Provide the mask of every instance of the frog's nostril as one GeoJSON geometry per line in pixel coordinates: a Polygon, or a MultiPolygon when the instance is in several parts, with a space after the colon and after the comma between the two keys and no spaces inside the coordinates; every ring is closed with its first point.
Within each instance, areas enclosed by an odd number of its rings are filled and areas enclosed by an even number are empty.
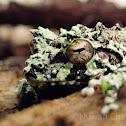
{"type": "Polygon", "coordinates": [[[75,39],[68,47],[66,51],[66,55],[71,63],[76,64],[80,64],[85,63],[91,59],[93,55],[94,50],[91,44],[88,40],[82,39],[75,39]]]}

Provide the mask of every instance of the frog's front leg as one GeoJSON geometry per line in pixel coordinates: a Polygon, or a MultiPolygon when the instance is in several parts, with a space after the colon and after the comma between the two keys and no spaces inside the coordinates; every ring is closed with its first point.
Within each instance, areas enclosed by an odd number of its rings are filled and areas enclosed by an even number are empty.
{"type": "Polygon", "coordinates": [[[38,103],[38,96],[36,92],[33,88],[34,87],[31,87],[28,81],[24,78],[20,80],[18,86],[17,84],[16,91],[17,97],[19,100],[18,108],[21,109],[25,107],[27,107],[33,104],[38,103]]]}
{"type": "Polygon", "coordinates": [[[102,114],[106,114],[110,112],[112,110],[117,110],[118,109],[118,105],[114,103],[117,99],[118,93],[119,88],[118,90],[117,87],[112,85],[111,84],[108,90],[107,89],[106,95],[104,99],[104,104],[105,104],[102,109],[101,112],[102,114]]]}
{"type": "Polygon", "coordinates": [[[88,84],[88,87],[87,87],[83,89],[82,89],[81,93],[82,95],[86,95],[91,94],[91,95],[95,92],[91,90],[94,90],[94,87],[98,86],[99,84],[101,88],[102,86],[102,91],[104,95],[105,93],[104,104],[105,104],[102,109],[101,112],[102,114],[106,114],[110,112],[111,110],[115,110],[118,109],[118,105],[116,104],[115,103],[116,99],[117,101],[118,92],[121,86],[125,85],[126,83],[126,66],[121,66],[121,67],[117,69],[118,70],[112,73],[107,74],[109,75],[103,75],[99,77],[101,78],[97,79],[91,79],[88,84]]]}

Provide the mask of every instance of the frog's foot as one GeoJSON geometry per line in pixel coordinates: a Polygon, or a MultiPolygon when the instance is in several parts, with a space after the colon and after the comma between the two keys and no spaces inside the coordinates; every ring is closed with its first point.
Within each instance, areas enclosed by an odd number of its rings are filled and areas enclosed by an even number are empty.
{"type": "Polygon", "coordinates": [[[81,93],[82,95],[86,95],[89,96],[94,94],[94,88],[98,86],[100,86],[104,95],[105,95],[104,102],[105,105],[103,107],[101,111],[102,114],[107,114],[111,111],[113,110],[117,110],[119,105],[115,104],[116,99],[117,101],[118,92],[121,86],[125,85],[126,83],[126,68],[125,66],[121,66],[123,67],[120,67],[117,71],[113,73],[109,73],[108,75],[103,75],[98,79],[91,79],[88,84],[88,87],[87,87],[83,89],[82,89],[81,93]]]}
{"type": "Polygon", "coordinates": [[[20,80],[18,85],[16,89],[17,97],[19,100],[18,109],[22,109],[22,108],[31,106],[33,104],[38,103],[39,99],[38,101],[38,97],[36,91],[29,85],[28,81],[24,78],[20,80]]]}

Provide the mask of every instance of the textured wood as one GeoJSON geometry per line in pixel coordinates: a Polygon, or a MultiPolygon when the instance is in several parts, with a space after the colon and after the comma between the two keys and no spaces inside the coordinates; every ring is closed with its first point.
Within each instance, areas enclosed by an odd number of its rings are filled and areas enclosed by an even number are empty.
{"type": "Polygon", "coordinates": [[[82,97],[80,94],[80,92],[78,92],[64,98],[57,99],[50,101],[46,101],[38,105],[35,105],[29,108],[23,110],[14,114],[11,114],[3,118],[1,122],[0,121],[0,126],[27,126],[25,125],[32,126],[83,126],[87,125],[90,126],[107,126],[112,125],[117,126],[121,126],[125,125],[126,121],[126,111],[125,104],[126,106],[126,101],[124,97],[118,101],[119,106],[120,104],[120,109],[109,114],[104,116],[100,114],[100,111],[103,105],[103,100],[102,96],[100,92],[98,92],[94,95],[90,97],[82,97]]]}
{"type": "Polygon", "coordinates": [[[107,26],[112,26],[116,23],[119,23],[123,25],[126,25],[126,21],[125,23],[126,18],[125,14],[126,12],[126,8],[125,3],[123,4],[126,1],[121,1],[117,3],[117,0],[111,1],[113,0],[36,0],[36,2],[33,0],[28,4],[26,3],[27,1],[26,0],[22,1],[16,0],[8,0],[8,2],[3,2],[5,1],[0,2],[1,6],[0,12],[0,16],[2,20],[0,20],[0,23],[22,24],[29,24],[37,26],[39,25],[45,27],[53,27],[58,28],[63,27],[68,29],[73,25],[80,23],[90,27],[93,27],[96,23],[96,22],[100,21],[107,26]]]}
{"type": "Polygon", "coordinates": [[[17,103],[18,105],[18,101],[16,95],[16,87],[20,78],[22,78],[23,74],[23,71],[22,70],[24,66],[24,63],[26,59],[26,57],[10,57],[10,58],[3,60],[5,61],[0,61],[0,112],[6,109],[10,108],[14,108],[17,103]]]}
{"type": "Polygon", "coordinates": [[[0,25],[0,32],[1,30],[0,39],[0,59],[2,59],[8,56],[28,56],[30,54],[30,50],[29,48],[30,42],[32,38],[32,34],[30,33],[30,29],[34,28],[30,26],[20,25],[14,26],[7,24],[8,25],[3,24],[5,25],[0,25]]]}

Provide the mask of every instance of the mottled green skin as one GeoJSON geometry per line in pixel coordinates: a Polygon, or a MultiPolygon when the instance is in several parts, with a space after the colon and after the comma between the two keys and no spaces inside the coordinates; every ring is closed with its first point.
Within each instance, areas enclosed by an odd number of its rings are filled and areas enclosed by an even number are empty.
{"type": "MultiPolygon", "coordinates": [[[[60,85],[78,85],[83,84],[83,82],[87,81],[90,79],[106,75],[109,73],[113,73],[117,72],[120,67],[121,67],[125,68],[126,62],[126,56],[125,58],[126,52],[126,28],[121,28],[118,24],[114,26],[111,28],[107,28],[100,22],[96,24],[95,28],[87,28],[86,26],[78,24],[78,25],[72,27],[70,31],[61,28],[60,31],[59,35],[55,35],[54,33],[47,29],[41,28],[43,27],[38,27],[38,29],[31,30],[31,34],[32,33],[34,37],[32,40],[31,45],[31,49],[32,55],[26,61],[26,66],[23,71],[26,78],[29,84],[34,88],[34,87],[43,88],[43,86],[53,85],[51,86],[60,85]],[[87,62],[84,64],[72,64],[70,61],[69,63],[69,59],[66,55],[66,50],[69,44],[71,44],[74,39],[85,39],[91,43],[94,49],[94,53],[92,58],[87,62]]],[[[123,69],[122,72],[126,72],[123,69]]],[[[17,87],[20,87],[20,83],[19,86],[17,87]]]]}
{"type": "MultiPolygon", "coordinates": [[[[26,60],[26,66],[24,69],[24,74],[30,83],[30,84],[35,86],[38,85],[43,86],[44,82],[58,82],[76,80],[84,78],[83,76],[82,78],[82,73],[83,71],[83,75],[90,76],[96,76],[107,71],[106,67],[110,68],[113,71],[120,67],[122,60],[120,57],[124,57],[123,53],[124,49],[118,49],[117,47],[119,43],[116,40],[110,41],[114,37],[108,34],[110,29],[105,28],[101,23],[98,23],[95,28],[87,28],[86,26],[80,25],[73,26],[71,30],[67,31],[63,29],[60,30],[60,34],[58,36],[56,35],[52,32],[47,29],[40,27],[38,29],[32,30],[31,31],[34,37],[32,40],[31,45],[31,50],[33,54],[34,55],[31,55],[29,59],[26,60]],[[85,64],[81,64],[81,68],[75,68],[75,67],[80,65],[75,65],[69,62],[69,60],[66,56],[65,52],[68,45],[76,38],[80,38],[87,39],[91,43],[93,47],[95,52],[93,57],[90,61],[85,64]],[[105,59],[105,60],[97,55],[98,49],[101,52],[105,51],[99,48],[109,49],[119,54],[119,59],[117,58],[113,59],[113,61],[109,62],[109,60],[105,59]],[[76,73],[73,73],[74,78],[68,78],[70,75],[72,70],[76,73]],[[102,69],[101,67],[96,65],[96,62],[102,64],[102,69]],[[114,65],[111,63],[114,62],[114,65]]],[[[114,31],[118,33],[121,30],[115,29],[114,31]]]]}

